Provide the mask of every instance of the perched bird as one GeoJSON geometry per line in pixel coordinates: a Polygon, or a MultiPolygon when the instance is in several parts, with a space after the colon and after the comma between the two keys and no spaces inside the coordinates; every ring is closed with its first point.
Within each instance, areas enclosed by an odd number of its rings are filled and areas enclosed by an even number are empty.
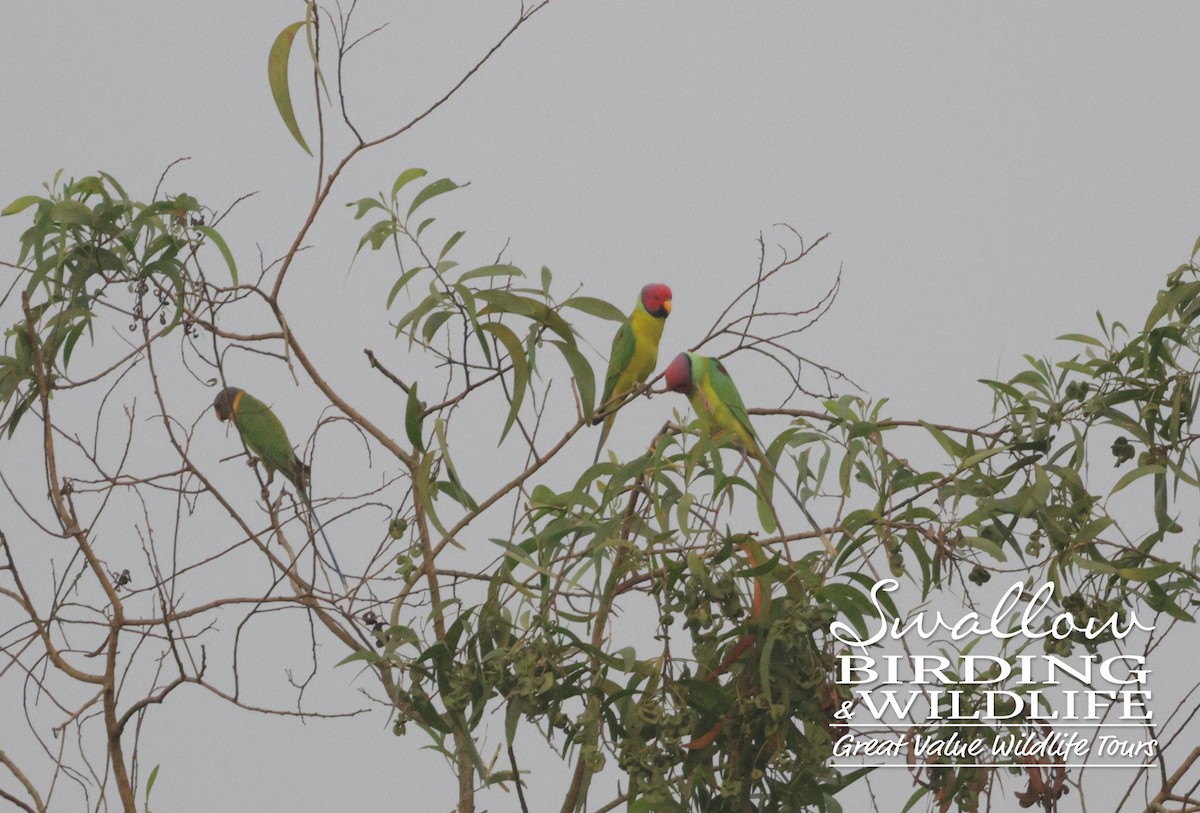
{"type": "Polygon", "coordinates": [[[216,395],[213,405],[217,418],[222,422],[231,420],[238,431],[247,449],[261,460],[267,472],[268,484],[277,470],[293,485],[309,512],[312,521],[324,540],[334,567],[344,586],[348,587],[333,550],[317,518],[307,491],[310,472],[309,467],[295,453],[283,425],[267,405],[239,388],[227,387],[216,395]]]}
{"type": "Polygon", "coordinates": [[[609,402],[620,399],[647,379],[657,365],[658,349],[666,319],[672,308],[672,292],[666,284],[654,283],[642,287],[635,309],[618,329],[613,339],[603,395],[600,402],[601,407],[592,424],[604,423],[593,462],[597,460],[615,419],[616,407],[609,402]]]}
{"type": "Polygon", "coordinates": [[[700,422],[703,432],[717,443],[734,447],[753,459],[760,468],[757,479],[764,499],[770,501],[770,479],[761,475],[764,468],[774,479],[779,480],[803,513],[831,554],[837,553],[832,545],[796,493],[782,480],[764,452],[751,423],[743,401],[732,379],[721,362],[713,358],[686,352],[678,355],[665,370],[665,381],[668,389],[687,396],[700,422]]]}

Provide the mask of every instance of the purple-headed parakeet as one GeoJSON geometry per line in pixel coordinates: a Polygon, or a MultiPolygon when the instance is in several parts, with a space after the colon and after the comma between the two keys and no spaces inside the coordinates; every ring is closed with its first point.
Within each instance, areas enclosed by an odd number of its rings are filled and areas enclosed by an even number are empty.
{"type": "Polygon", "coordinates": [[[296,454],[281,422],[267,405],[245,391],[235,387],[227,387],[218,393],[212,405],[220,422],[231,421],[238,431],[247,449],[261,460],[267,472],[268,484],[277,470],[293,485],[309,512],[311,519],[325,542],[335,571],[341,579],[344,587],[348,587],[333,550],[314,511],[308,494],[309,468],[296,454]]]}
{"type": "Polygon", "coordinates": [[[601,408],[592,423],[603,423],[594,461],[598,458],[615,419],[616,407],[610,401],[619,400],[649,377],[657,363],[659,345],[666,319],[672,308],[672,291],[666,284],[654,283],[642,287],[635,309],[618,329],[613,339],[603,395],[600,401],[601,408]]]}
{"type": "Polygon", "coordinates": [[[761,475],[764,468],[775,479],[781,482],[832,555],[836,551],[800,498],[780,477],[764,452],[751,423],[744,403],[734,383],[722,363],[714,358],[686,352],[678,355],[665,370],[665,383],[669,390],[685,394],[688,398],[705,434],[717,443],[734,447],[753,459],[760,468],[757,480],[764,499],[770,502],[771,479],[761,475]]]}

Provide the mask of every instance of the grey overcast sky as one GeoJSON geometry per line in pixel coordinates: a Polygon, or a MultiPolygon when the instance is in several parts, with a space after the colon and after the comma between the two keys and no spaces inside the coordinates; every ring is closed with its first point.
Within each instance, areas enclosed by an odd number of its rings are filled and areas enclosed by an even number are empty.
{"type": "MultiPolygon", "coordinates": [[[[448,103],[421,125],[352,168],[332,194],[336,203],[374,194],[410,165],[472,183],[447,207],[482,255],[499,251],[524,268],[547,265],[566,283],[623,303],[647,280],[667,281],[676,291],[669,345],[683,347],[701,337],[725,301],[721,295],[753,274],[758,233],[784,221],[811,238],[832,234],[783,296],[808,303],[841,267],[843,291],[831,314],[805,336],[805,354],[846,372],[871,395],[892,397],[892,414],[969,423],[985,421],[991,400],[977,379],[1018,370],[1021,354],[1065,353],[1053,337],[1095,328],[1094,313],[1137,322],[1167,273],[1187,259],[1200,228],[1200,94],[1195,53],[1200,7],[1193,3],[809,3],[581,2],[554,0],[448,103]]],[[[293,143],[274,110],[265,77],[266,50],[280,29],[303,14],[300,2],[6,3],[0,12],[0,204],[38,189],[59,167],[76,176],[104,169],[145,199],[169,162],[188,155],[165,185],[219,208],[252,191],[222,230],[245,269],[284,253],[311,202],[316,164],[293,143]]],[[[154,809],[339,809],[349,786],[359,810],[403,809],[421,775],[443,776],[439,759],[380,735],[380,720],[322,728],[320,752],[297,746],[294,724],[253,718],[198,702],[171,732],[151,727],[147,744],[167,753],[154,809]]],[[[441,95],[501,34],[516,14],[515,2],[363,2],[359,30],[391,21],[346,64],[351,109],[367,135],[387,132],[441,95]]],[[[288,296],[299,331],[363,320],[363,295],[381,298],[389,285],[370,256],[346,273],[361,227],[335,204],[319,220],[288,296]]],[[[366,338],[347,328],[321,345],[318,366],[335,369],[335,386],[362,375],[360,348],[391,335],[380,306],[377,331],[366,338]]],[[[12,260],[21,223],[0,220],[0,247],[12,260]]],[[[296,88],[301,126],[314,141],[312,107],[296,88]]],[[[488,809],[513,810],[516,801],[496,796],[488,809]]],[[[772,394],[743,383],[748,402],[772,394]]]]}

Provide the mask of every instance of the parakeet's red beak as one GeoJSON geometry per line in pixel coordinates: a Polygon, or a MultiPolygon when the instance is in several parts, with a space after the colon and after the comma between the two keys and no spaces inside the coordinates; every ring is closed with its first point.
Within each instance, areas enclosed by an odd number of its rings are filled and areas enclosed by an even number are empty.
{"type": "Polygon", "coordinates": [[[693,385],[692,381],[691,364],[689,356],[685,353],[679,353],[667,368],[664,375],[667,388],[672,391],[681,393],[686,395],[690,393],[693,385]]]}

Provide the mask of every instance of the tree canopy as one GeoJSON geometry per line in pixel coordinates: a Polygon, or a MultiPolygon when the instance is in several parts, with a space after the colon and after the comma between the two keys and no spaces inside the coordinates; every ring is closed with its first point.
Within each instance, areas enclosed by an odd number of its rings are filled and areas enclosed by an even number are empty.
{"type": "MultiPolygon", "coordinates": [[[[1194,254],[1164,277],[1144,319],[1067,334],[1062,357],[1029,358],[1016,376],[985,381],[995,408],[971,427],[896,415],[838,370],[802,354],[801,334],[831,313],[841,282],[834,240],[778,225],[758,235],[759,261],[723,292],[725,309],[697,343],[681,347],[667,326],[656,369],[644,388],[602,405],[607,343],[634,303],[636,292],[586,289],[473,241],[453,206],[463,182],[416,166],[399,171],[380,189],[346,189],[342,169],[422,122],[429,110],[378,134],[364,132],[346,107],[341,61],[360,40],[349,11],[313,6],[270,44],[267,81],[284,126],[321,167],[319,189],[288,250],[268,261],[221,235],[240,210],[170,190],[171,173],[142,201],[109,175],[57,173],[42,192],[16,196],[2,212],[24,224],[1,305],[7,330],[0,362],[0,422],[5,444],[40,438],[36,460],[0,452],[0,475],[17,512],[0,524],[1,687],[7,708],[23,707],[37,749],[1,751],[0,795],[25,810],[49,810],[60,796],[148,810],[157,764],[187,768],[141,746],[143,720],[171,714],[173,695],[185,686],[258,713],[337,718],[365,706],[392,730],[442,754],[459,810],[493,809],[501,793],[531,811],[530,789],[557,772],[561,810],[834,810],[878,775],[841,763],[837,750],[857,695],[840,668],[847,638],[934,608],[961,614],[994,604],[1014,581],[1028,599],[1047,583],[1047,617],[987,653],[1011,665],[1033,653],[1069,656],[1165,655],[1160,640],[1193,620],[1197,583],[1192,524],[1200,473],[1193,455],[1200,273],[1194,254]],[[359,321],[393,325],[394,342],[345,359],[397,406],[375,415],[313,360],[313,343],[357,340],[354,324],[293,325],[287,296],[318,217],[361,234],[355,254],[390,263],[386,301],[356,303],[359,321]],[[665,389],[661,369],[681,350],[718,358],[739,387],[763,451],[758,457],[711,436],[685,400],[665,389]],[[212,411],[217,392],[233,385],[255,395],[280,418],[312,476],[310,511],[291,474],[274,478],[212,411]],[[311,653],[311,674],[263,698],[244,638],[311,653]],[[337,686],[338,710],[308,708],[304,691],[313,679],[337,686]],[[612,441],[592,465],[596,416],[616,409],[612,441]],[[298,118],[292,97],[311,84],[323,115],[317,123],[298,118]],[[1118,632],[1136,617],[1155,633],[1126,639],[1118,632]],[[334,575],[319,535],[335,549],[348,583],[334,575]],[[807,300],[780,296],[802,278],[807,300]],[[332,129],[352,144],[335,158],[332,129]],[[1059,636],[1050,615],[1075,622],[1059,636]],[[362,475],[339,480],[348,459],[362,475]]],[[[1054,810],[1081,776],[1049,755],[1016,760],[911,755],[893,809],[978,810],[1011,797],[1028,807],[1054,810]]],[[[1196,756],[1184,722],[1160,722],[1155,770],[1129,774],[1145,799],[1178,803],[1196,756]]],[[[982,685],[953,668],[949,682],[972,709],[994,688],[1021,688],[1017,674],[982,685]]],[[[1049,726],[1027,710],[972,732],[988,741],[1049,726]]],[[[978,644],[941,631],[922,646],[960,659],[978,644]]],[[[928,723],[902,733],[947,741],[962,729],[928,723]]],[[[546,4],[525,5],[497,48],[546,4]]],[[[495,53],[493,48],[432,106],[441,105],[495,53]]],[[[709,295],[684,284],[675,285],[681,301],[709,295]]],[[[338,297],[335,274],[322,296],[338,297]]]]}

